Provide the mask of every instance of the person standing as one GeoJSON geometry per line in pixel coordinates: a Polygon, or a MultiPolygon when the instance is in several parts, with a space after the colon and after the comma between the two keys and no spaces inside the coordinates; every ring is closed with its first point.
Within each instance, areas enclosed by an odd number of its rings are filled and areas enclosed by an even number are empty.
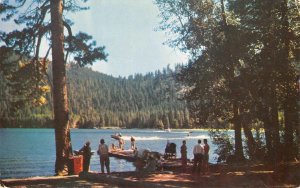
{"type": "Polygon", "coordinates": [[[198,144],[194,146],[193,152],[194,156],[193,172],[195,172],[200,173],[201,171],[202,162],[203,158],[204,150],[201,144],[201,140],[199,138],[198,143],[198,144]]]}
{"type": "Polygon", "coordinates": [[[209,151],[210,147],[207,142],[207,139],[202,140],[204,141],[204,147],[203,145],[204,150],[203,161],[203,168],[205,173],[209,171],[209,167],[208,163],[209,159],[209,151]]]}
{"type": "Polygon", "coordinates": [[[180,149],[181,149],[180,152],[181,150],[181,155],[182,169],[184,173],[186,171],[187,161],[187,149],[186,142],[184,139],[182,142],[182,145],[180,149]]]}
{"type": "Polygon", "coordinates": [[[122,150],[124,150],[124,146],[125,142],[123,138],[119,138],[119,148],[122,150]]]}
{"type": "Polygon", "coordinates": [[[124,150],[124,146],[125,142],[123,138],[122,137],[121,133],[119,133],[118,136],[119,148],[122,150],[124,150]]]}
{"type": "Polygon", "coordinates": [[[109,152],[108,147],[105,143],[104,139],[101,139],[100,142],[97,153],[98,153],[99,156],[100,154],[100,162],[101,168],[101,172],[104,173],[104,166],[106,167],[107,173],[110,173],[110,167],[109,152]]]}
{"type": "Polygon", "coordinates": [[[82,153],[83,157],[83,170],[84,172],[88,172],[89,170],[91,155],[92,155],[90,146],[90,142],[88,140],[83,147],[79,150],[79,153],[82,153]]]}
{"type": "Polygon", "coordinates": [[[136,149],[135,140],[133,136],[131,136],[131,149],[134,150],[136,149]]]}

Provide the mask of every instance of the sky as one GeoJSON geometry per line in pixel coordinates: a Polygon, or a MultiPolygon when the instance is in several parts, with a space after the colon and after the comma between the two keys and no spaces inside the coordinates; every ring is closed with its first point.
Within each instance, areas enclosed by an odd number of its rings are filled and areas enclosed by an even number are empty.
{"type": "MultiPolygon", "coordinates": [[[[93,36],[93,40],[97,41],[97,46],[106,46],[105,52],[109,54],[107,61],[98,61],[94,62],[92,69],[103,73],[117,77],[119,76],[124,77],[138,73],[144,74],[158,70],[161,70],[169,65],[172,69],[177,64],[187,63],[188,55],[181,52],[168,46],[163,44],[168,38],[164,31],[158,30],[160,20],[158,7],[153,2],[153,0],[90,0],[83,4],[90,9],[72,14],[68,13],[67,17],[71,19],[74,23],[72,27],[73,35],[81,31],[93,36]]],[[[10,31],[21,28],[12,22],[2,22],[0,26],[0,30],[10,31]]],[[[49,45],[45,42],[41,51],[45,54],[49,45]]]]}
{"type": "Polygon", "coordinates": [[[163,44],[168,39],[164,31],[156,31],[159,26],[160,19],[159,16],[159,10],[152,0],[91,0],[86,3],[91,9],[71,15],[75,24],[72,27],[74,33],[82,31],[92,35],[98,46],[105,46],[108,54],[107,62],[101,61],[95,62],[91,69],[110,75],[125,77],[136,73],[140,73],[144,74],[149,72],[153,72],[157,70],[161,70],[169,65],[173,69],[175,64],[187,62],[187,55],[176,49],[171,48],[163,44]]]}

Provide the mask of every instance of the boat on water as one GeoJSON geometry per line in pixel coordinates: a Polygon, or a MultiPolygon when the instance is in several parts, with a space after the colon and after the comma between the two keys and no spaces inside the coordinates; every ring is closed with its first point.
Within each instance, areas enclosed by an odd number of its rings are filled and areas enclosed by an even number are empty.
{"type": "Polygon", "coordinates": [[[120,140],[122,138],[118,135],[111,135],[111,138],[118,140],[120,140]]]}
{"type": "Polygon", "coordinates": [[[135,159],[134,151],[132,150],[126,150],[114,149],[109,151],[109,156],[121,159],[124,159],[131,162],[134,162],[136,158],[135,159]]]}
{"type": "MultiPolygon", "coordinates": [[[[84,153],[79,151],[79,150],[73,150],[73,154],[74,152],[75,156],[81,155],[84,153]]],[[[94,150],[93,150],[91,151],[91,155],[93,155],[97,152],[94,150]]]]}
{"type": "Polygon", "coordinates": [[[121,133],[117,133],[113,135],[111,135],[111,138],[118,140],[122,139],[122,137],[121,133]]]}
{"type": "MultiPolygon", "coordinates": [[[[182,163],[180,158],[172,158],[164,159],[162,154],[158,152],[148,150],[148,155],[153,157],[154,156],[160,156],[159,159],[160,168],[164,169],[165,170],[172,170],[181,169],[181,167],[182,163]]],[[[118,149],[116,150],[110,150],[109,152],[109,156],[121,159],[123,159],[129,162],[133,162],[136,163],[139,159],[139,155],[133,150],[122,150],[118,149]]],[[[150,159],[148,157],[144,159],[146,160],[150,159]]],[[[189,161],[188,159],[188,163],[191,163],[190,159],[189,161]]],[[[141,151],[143,150],[142,148],[141,151]]],[[[144,156],[144,153],[143,154],[144,156]]]]}

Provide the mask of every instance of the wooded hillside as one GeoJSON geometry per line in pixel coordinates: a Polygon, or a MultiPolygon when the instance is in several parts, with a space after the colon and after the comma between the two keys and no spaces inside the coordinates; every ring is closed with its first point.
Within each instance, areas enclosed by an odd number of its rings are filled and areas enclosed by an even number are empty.
{"type": "MultiPolygon", "coordinates": [[[[116,127],[139,128],[190,128],[193,122],[189,117],[185,102],[178,100],[177,86],[174,79],[174,71],[168,67],[161,71],[144,75],[140,74],[132,75],[127,78],[121,77],[117,78],[94,71],[88,68],[80,68],[74,65],[70,65],[67,72],[68,78],[68,90],[70,109],[70,116],[73,127],[83,128],[106,127],[111,126],[116,127]]],[[[11,109],[10,98],[6,94],[9,87],[5,85],[5,80],[1,78],[1,96],[7,96],[1,99],[1,109],[6,109],[1,111],[1,127],[52,127],[52,117],[51,94],[46,96],[48,102],[44,105],[37,107],[28,106],[14,113],[11,109]]]]}

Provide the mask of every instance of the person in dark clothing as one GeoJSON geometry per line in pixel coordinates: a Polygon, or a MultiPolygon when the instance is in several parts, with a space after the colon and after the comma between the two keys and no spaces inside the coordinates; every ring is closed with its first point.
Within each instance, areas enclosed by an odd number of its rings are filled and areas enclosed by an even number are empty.
{"type": "Polygon", "coordinates": [[[203,145],[204,150],[203,161],[203,165],[204,173],[208,173],[209,171],[209,167],[208,163],[209,159],[209,153],[210,147],[207,142],[207,139],[202,140],[204,141],[204,147],[203,145]]]}
{"type": "Polygon", "coordinates": [[[136,149],[135,141],[134,137],[131,136],[131,149],[134,150],[136,149]]]}
{"type": "Polygon", "coordinates": [[[79,153],[82,153],[83,157],[83,170],[84,172],[88,172],[89,170],[91,156],[92,154],[90,146],[90,142],[88,140],[83,147],[79,150],[79,153]]]}
{"type": "Polygon", "coordinates": [[[182,141],[181,152],[181,158],[182,166],[182,170],[185,172],[187,164],[187,150],[186,141],[184,140],[182,141]]]}

